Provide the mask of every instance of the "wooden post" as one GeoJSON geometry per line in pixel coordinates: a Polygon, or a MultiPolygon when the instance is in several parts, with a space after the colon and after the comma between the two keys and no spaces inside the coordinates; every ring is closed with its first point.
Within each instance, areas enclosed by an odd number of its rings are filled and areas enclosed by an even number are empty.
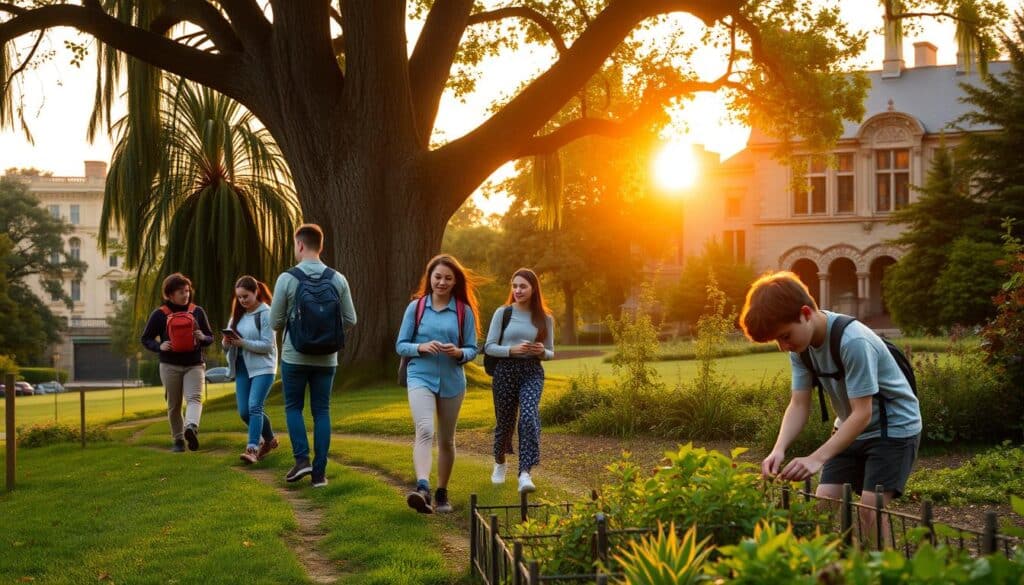
{"type": "Polygon", "coordinates": [[[522,578],[520,567],[523,559],[523,543],[517,540],[513,545],[513,559],[512,582],[513,585],[519,585],[522,578]]]}
{"type": "Polygon", "coordinates": [[[921,507],[921,521],[928,531],[926,537],[929,543],[933,545],[937,543],[936,535],[933,520],[933,513],[932,502],[929,500],[923,500],[921,507]]]}
{"type": "Polygon", "coordinates": [[[528,566],[529,576],[528,585],[539,585],[540,581],[540,574],[539,563],[536,561],[530,561],[528,566]]]}
{"type": "Polygon", "coordinates": [[[15,376],[9,372],[5,377],[5,426],[6,458],[6,491],[12,491],[15,486],[16,454],[15,404],[15,376]]]}
{"type": "Polygon", "coordinates": [[[804,496],[805,502],[810,502],[812,495],[812,482],[811,478],[806,478],[804,484],[804,496]]]}
{"type": "Polygon", "coordinates": [[[528,492],[524,491],[520,493],[520,508],[521,522],[525,523],[528,519],[528,492]]]}
{"type": "Polygon", "coordinates": [[[790,485],[783,485],[781,491],[781,505],[783,509],[788,510],[790,509],[790,485]]]}
{"type": "Polygon", "coordinates": [[[843,485],[842,501],[840,514],[841,518],[841,531],[844,546],[849,547],[853,544],[853,518],[852,485],[848,483],[843,485]]]}
{"type": "Polygon", "coordinates": [[[608,560],[608,548],[607,521],[606,516],[602,513],[596,514],[597,532],[597,550],[598,558],[602,563],[606,565],[608,560]]]}
{"type": "Polygon", "coordinates": [[[490,542],[491,546],[491,573],[489,583],[492,585],[498,585],[500,576],[499,568],[500,560],[500,552],[498,542],[498,537],[499,525],[497,515],[491,514],[489,520],[491,536],[490,542]]]}
{"type": "Polygon", "coordinates": [[[876,550],[881,551],[885,548],[883,525],[884,519],[884,486],[881,484],[876,484],[875,488],[876,506],[875,512],[876,550]]]}
{"type": "Polygon", "coordinates": [[[476,493],[470,495],[469,519],[470,521],[470,567],[471,573],[476,563],[477,551],[477,540],[478,536],[477,513],[478,497],[476,493]]]}
{"type": "Polygon", "coordinates": [[[997,530],[998,522],[996,512],[987,512],[985,515],[985,522],[982,540],[982,553],[986,555],[994,554],[997,550],[997,530]]]}
{"type": "Polygon", "coordinates": [[[80,388],[80,409],[81,431],[81,443],[83,450],[86,445],[86,426],[85,403],[85,390],[80,388]]]}

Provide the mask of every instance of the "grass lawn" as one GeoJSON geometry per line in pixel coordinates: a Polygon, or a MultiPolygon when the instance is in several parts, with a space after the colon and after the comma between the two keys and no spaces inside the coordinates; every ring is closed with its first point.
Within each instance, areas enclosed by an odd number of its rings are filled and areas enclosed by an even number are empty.
{"type": "Polygon", "coordinates": [[[279,537],[295,525],[289,506],[269,487],[229,468],[222,458],[174,456],[153,450],[116,444],[94,444],[84,450],[68,445],[19,450],[17,490],[0,495],[0,517],[4,518],[0,542],[5,551],[0,557],[0,574],[5,582],[65,583],[114,582],[137,583],[302,583],[307,581],[295,557],[279,537]]]}

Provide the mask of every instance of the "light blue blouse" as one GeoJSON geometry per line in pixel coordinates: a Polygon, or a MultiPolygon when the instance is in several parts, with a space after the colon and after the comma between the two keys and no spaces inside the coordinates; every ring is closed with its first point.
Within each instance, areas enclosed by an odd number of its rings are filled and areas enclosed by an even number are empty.
{"type": "Polygon", "coordinates": [[[463,359],[459,361],[443,353],[421,355],[418,350],[418,344],[433,341],[459,345],[458,319],[456,311],[456,302],[453,297],[446,306],[436,309],[432,306],[432,299],[428,294],[423,315],[415,337],[413,333],[415,323],[417,300],[413,300],[406,309],[396,342],[396,351],[401,356],[412,358],[407,369],[408,388],[426,388],[444,398],[456,397],[466,391],[466,381],[463,365],[473,360],[478,353],[475,316],[469,306],[465,307],[462,342],[463,359]]]}

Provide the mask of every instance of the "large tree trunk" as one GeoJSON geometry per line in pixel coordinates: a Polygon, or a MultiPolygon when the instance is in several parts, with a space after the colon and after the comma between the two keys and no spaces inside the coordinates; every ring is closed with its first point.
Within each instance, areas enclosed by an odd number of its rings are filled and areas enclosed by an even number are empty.
{"type": "Polygon", "coordinates": [[[565,312],[562,323],[560,324],[561,338],[561,344],[574,345],[577,343],[575,313],[575,290],[571,284],[567,283],[563,283],[562,288],[565,301],[565,312]]]}

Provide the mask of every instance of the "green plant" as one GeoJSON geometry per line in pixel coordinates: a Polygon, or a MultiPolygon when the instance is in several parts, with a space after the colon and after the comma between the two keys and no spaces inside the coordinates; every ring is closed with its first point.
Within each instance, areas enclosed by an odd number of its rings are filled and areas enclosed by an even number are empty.
{"type": "Polygon", "coordinates": [[[12,356],[4,355],[0,355],[0,373],[7,374],[12,374],[17,377],[20,373],[20,369],[12,356]]]}
{"type": "Polygon", "coordinates": [[[56,380],[62,384],[66,383],[68,378],[68,372],[64,370],[58,370],[54,368],[46,367],[29,367],[25,368],[21,368],[20,373],[23,379],[31,384],[35,384],[52,381],[56,380]]]}
{"type": "Polygon", "coordinates": [[[1008,503],[1011,496],[1024,497],[1024,446],[1013,447],[1008,442],[1000,446],[975,456],[959,468],[947,469],[923,470],[911,476],[906,491],[909,496],[916,499],[929,499],[935,502],[946,502],[957,505],[984,503],[1008,503]]]}
{"type": "Polygon", "coordinates": [[[1007,278],[994,300],[996,307],[996,315],[982,330],[982,346],[986,354],[987,363],[994,364],[1003,370],[1007,378],[1006,391],[1020,402],[1021,398],[1021,389],[1024,385],[1024,244],[1012,234],[1013,221],[1008,220],[1003,223],[1006,233],[1003,237],[1003,247],[1006,258],[1005,265],[1007,278]]]}
{"type": "MultiPolygon", "coordinates": [[[[37,424],[24,428],[19,428],[17,432],[17,443],[20,448],[34,448],[47,446],[60,443],[76,442],[81,440],[81,430],[66,424],[50,422],[37,424]]],[[[112,439],[107,430],[101,427],[86,426],[86,442],[108,441],[112,439]]]]}
{"type": "Polygon", "coordinates": [[[162,384],[159,372],[159,362],[155,359],[145,359],[139,363],[139,376],[145,385],[158,386],[162,384]]]}
{"type": "Polygon", "coordinates": [[[799,538],[790,527],[779,529],[766,521],[755,526],[752,536],[735,545],[725,546],[720,549],[722,557],[714,568],[720,577],[729,577],[729,584],[774,585],[833,583],[820,577],[837,573],[839,539],[833,534],[820,534],[808,539],[799,538]]]}
{"type": "Polygon", "coordinates": [[[589,412],[607,407],[610,403],[610,397],[601,387],[598,371],[583,369],[579,371],[569,379],[569,388],[552,399],[541,403],[541,418],[547,424],[559,424],[570,423],[577,420],[589,412]]]}
{"type": "Polygon", "coordinates": [[[615,556],[620,565],[628,583],[632,585],[686,585],[706,582],[711,579],[703,570],[703,566],[714,548],[707,546],[708,538],[698,542],[696,528],[692,527],[679,539],[674,523],[667,528],[659,524],[657,534],[645,538],[640,542],[630,541],[630,550],[615,556]]]}

